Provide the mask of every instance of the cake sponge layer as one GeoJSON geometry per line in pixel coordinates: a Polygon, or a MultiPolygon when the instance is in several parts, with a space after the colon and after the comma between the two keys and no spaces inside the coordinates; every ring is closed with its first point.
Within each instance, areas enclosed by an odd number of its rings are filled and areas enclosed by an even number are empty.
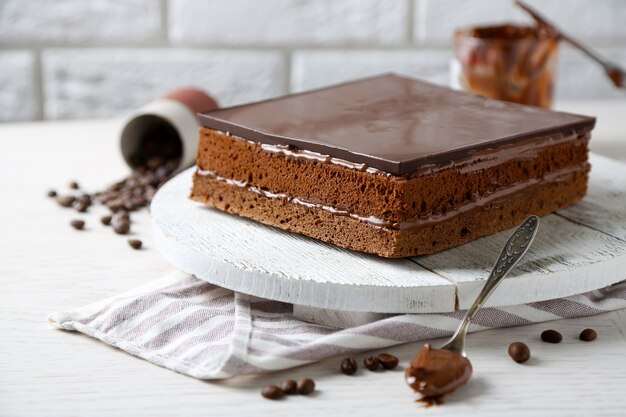
{"type": "Polygon", "coordinates": [[[392,175],[360,165],[318,154],[282,147],[264,145],[210,129],[201,127],[198,154],[198,168],[237,182],[241,182],[277,193],[283,193],[314,204],[321,204],[364,217],[374,217],[394,223],[413,219],[444,215],[464,205],[474,203],[501,190],[512,187],[531,179],[538,179],[569,169],[577,169],[587,161],[589,131],[572,131],[567,135],[555,134],[548,137],[536,138],[513,145],[507,145],[477,153],[473,157],[443,166],[428,166],[406,177],[392,175]]]}
{"type": "Polygon", "coordinates": [[[191,198],[219,209],[289,231],[306,235],[342,247],[393,258],[428,254],[443,250],[498,231],[513,227],[524,220],[529,213],[543,215],[575,203],[585,195],[589,166],[585,163],[579,170],[558,175],[548,181],[538,181],[510,195],[504,195],[467,210],[459,210],[448,215],[445,221],[427,221],[409,231],[368,223],[344,214],[333,213],[328,207],[295,202],[284,194],[275,193],[239,182],[235,184],[230,180],[205,171],[195,174],[191,198]]]}

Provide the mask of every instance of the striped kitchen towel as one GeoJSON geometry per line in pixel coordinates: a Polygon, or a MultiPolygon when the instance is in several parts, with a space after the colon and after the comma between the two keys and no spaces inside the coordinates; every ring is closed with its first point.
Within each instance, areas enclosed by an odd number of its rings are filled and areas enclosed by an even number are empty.
{"type": "MultiPolygon", "coordinates": [[[[176,272],[146,286],[74,310],[49,314],[49,321],[58,328],[81,332],[158,365],[201,379],[213,379],[285,369],[317,361],[334,356],[381,348],[412,341],[426,340],[450,335],[464,315],[464,311],[438,314],[408,314],[392,316],[375,322],[347,329],[337,329],[304,322],[293,317],[291,304],[267,300],[231,291],[205,282],[183,273],[176,272]]],[[[499,327],[515,326],[570,317],[587,316],[626,307],[626,281],[603,289],[565,298],[501,308],[486,308],[479,311],[470,332],[499,327]]]]}

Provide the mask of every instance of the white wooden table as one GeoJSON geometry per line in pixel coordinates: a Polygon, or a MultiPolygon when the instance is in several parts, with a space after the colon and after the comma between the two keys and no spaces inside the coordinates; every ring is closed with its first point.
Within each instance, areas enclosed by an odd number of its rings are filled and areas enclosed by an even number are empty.
{"type": "MultiPolygon", "coordinates": [[[[54,330],[45,321],[48,312],[82,305],[153,280],[171,269],[151,245],[148,213],[135,216],[134,231],[145,242],[146,250],[132,251],[124,238],[98,224],[99,209],[87,215],[86,231],[75,231],[67,224],[77,213],[61,208],[45,196],[49,188],[63,189],[68,180],[76,179],[87,189],[94,190],[127,173],[117,149],[117,124],[114,120],[0,125],[0,416],[79,415],[185,416],[258,415],[357,415],[361,416],[470,415],[561,415],[565,416],[618,415],[626,414],[626,310],[598,316],[471,334],[468,349],[476,371],[469,386],[450,397],[445,405],[424,410],[414,403],[399,370],[377,374],[366,372],[351,378],[337,372],[338,359],[278,374],[219,382],[203,382],[160,368],[81,335],[54,330]],[[268,383],[307,375],[316,379],[319,391],[315,398],[295,397],[277,403],[261,399],[258,389],[268,383]],[[507,344],[516,340],[528,342],[534,358],[524,366],[513,363],[506,355],[507,344]],[[566,342],[554,346],[539,341],[539,333],[548,327],[562,331],[566,342]],[[575,341],[579,331],[590,326],[599,332],[599,339],[591,344],[575,341]]],[[[599,127],[592,141],[592,150],[626,161],[626,129],[622,127],[626,104],[601,103],[587,106],[572,102],[561,107],[600,115],[599,127]]],[[[411,344],[388,350],[401,358],[404,365],[420,344],[411,344]]]]}

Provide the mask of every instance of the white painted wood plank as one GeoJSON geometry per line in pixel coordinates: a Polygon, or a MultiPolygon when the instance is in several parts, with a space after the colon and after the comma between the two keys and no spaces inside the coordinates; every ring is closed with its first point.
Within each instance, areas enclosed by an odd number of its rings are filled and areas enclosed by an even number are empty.
{"type": "MultiPolygon", "coordinates": [[[[592,167],[589,182],[588,195],[580,202],[571,207],[565,209],[558,212],[560,216],[590,227],[626,241],[626,164],[595,154],[590,154],[590,160],[592,167]]],[[[623,144],[626,149],[626,136],[623,144]]]]}
{"type": "MultiPolygon", "coordinates": [[[[507,306],[555,298],[577,294],[606,286],[626,279],[626,246],[625,242],[598,231],[571,222],[556,215],[549,215],[541,218],[540,227],[534,242],[526,255],[495,291],[487,302],[486,306],[507,306]]],[[[422,265],[452,280],[457,284],[459,305],[461,309],[467,308],[473,303],[497,258],[497,254],[515,229],[510,229],[443,252],[414,259],[422,265]]]]}

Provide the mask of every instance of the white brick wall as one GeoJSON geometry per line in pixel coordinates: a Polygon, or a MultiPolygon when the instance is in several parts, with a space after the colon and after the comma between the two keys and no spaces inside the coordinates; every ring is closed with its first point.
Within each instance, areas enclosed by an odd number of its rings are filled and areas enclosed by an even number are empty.
{"type": "Polygon", "coordinates": [[[35,80],[34,69],[34,57],[32,53],[25,51],[0,51],[0,121],[28,120],[37,118],[38,111],[34,81],[35,80]]]}
{"type": "MultiPolygon", "coordinates": [[[[556,89],[556,96],[563,99],[583,99],[592,98],[615,99],[626,99],[626,90],[614,88],[611,83],[606,77],[602,68],[600,67],[577,50],[573,50],[570,48],[564,48],[560,51],[556,89]]],[[[622,68],[626,68],[626,48],[623,47],[619,48],[599,48],[597,52],[606,57],[610,57],[612,61],[620,64],[622,68]]]]}
{"type": "Polygon", "coordinates": [[[118,49],[49,50],[43,53],[44,105],[44,116],[51,119],[78,117],[108,117],[129,111],[179,86],[195,85],[205,89],[218,97],[221,105],[230,105],[250,101],[258,98],[275,96],[285,92],[284,86],[285,70],[282,54],[276,52],[155,49],[143,50],[118,49]]]}
{"type": "MultiPolygon", "coordinates": [[[[415,0],[416,5],[414,9],[415,41],[421,43],[450,45],[452,41],[451,33],[457,28],[471,25],[510,21],[527,22],[532,21],[525,12],[518,8],[510,7],[514,0],[415,0]]],[[[599,45],[611,43],[620,43],[624,45],[626,41],[626,1],[622,0],[525,0],[528,4],[540,11],[552,21],[559,25],[566,32],[583,40],[587,43],[599,45]]]]}
{"type": "Polygon", "coordinates": [[[394,72],[411,76],[415,76],[433,82],[448,84],[448,67],[451,55],[449,51],[421,49],[423,50],[403,50],[387,51],[383,50],[353,51],[346,50],[334,51],[299,51],[294,53],[292,60],[292,67],[291,90],[299,91],[387,72],[394,72]]]}
{"type": "Polygon", "coordinates": [[[408,11],[408,0],[323,0],[305,1],[283,0],[222,0],[218,1],[196,0],[169,0],[169,21],[171,40],[176,44],[221,45],[292,45],[303,44],[307,45],[384,44],[395,44],[403,42],[409,26],[408,11]]]}
{"type": "MultiPolygon", "coordinates": [[[[457,27],[510,20],[528,22],[529,18],[513,6],[512,0],[96,0],[0,0],[0,121],[119,116],[178,86],[195,85],[208,90],[224,105],[236,104],[378,73],[393,71],[447,84],[452,32],[457,27]]],[[[528,0],[572,34],[597,47],[601,53],[626,65],[626,0],[528,0]]],[[[557,98],[626,99],[625,94],[612,88],[598,67],[575,51],[563,47],[557,82],[557,98]]]]}
{"type": "Polygon", "coordinates": [[[140,44],[153,43],[160,39],[162,31],[161,25],[162,17],[158,0],[125,0],[121,1],[101,0],[1,0],[0,5],[0,44],[5,46],[22,45],[59,45],[140,44]]]}

